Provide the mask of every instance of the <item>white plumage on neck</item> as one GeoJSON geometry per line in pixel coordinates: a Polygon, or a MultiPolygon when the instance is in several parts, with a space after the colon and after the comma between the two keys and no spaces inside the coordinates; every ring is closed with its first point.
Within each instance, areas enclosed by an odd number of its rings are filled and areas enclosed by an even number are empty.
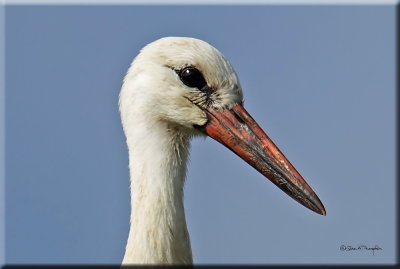
{"type": "MultiPolygon", "coordinates": [[[[147,126],[143,131],[139,129],[128,137],[130,174],[131,178],[131,226],[123,264],[141,263],[160,264],[187,264],[192,262],[192,257],[189,238],[186,225],[183,201],[183,188],[186,171],[186,162],[188,157],[189,137],[183,136],[172,126],[159,123],[153,126],[147,126]]],[[[142,127],[147,125],[144,121],[142,127]]]]}

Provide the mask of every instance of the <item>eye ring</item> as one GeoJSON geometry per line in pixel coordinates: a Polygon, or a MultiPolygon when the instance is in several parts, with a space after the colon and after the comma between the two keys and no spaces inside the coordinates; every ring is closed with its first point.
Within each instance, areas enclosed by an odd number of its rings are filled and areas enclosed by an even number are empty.
{"type": "Polygon", "coordinates": [[[181,81],[187,86],[192,88],[196,88],[200,90],[204,88],[207,84],[201,72],[197,69],[193,67],[186,67],[181,70],[177,72],[179,76],[181,81]]]}

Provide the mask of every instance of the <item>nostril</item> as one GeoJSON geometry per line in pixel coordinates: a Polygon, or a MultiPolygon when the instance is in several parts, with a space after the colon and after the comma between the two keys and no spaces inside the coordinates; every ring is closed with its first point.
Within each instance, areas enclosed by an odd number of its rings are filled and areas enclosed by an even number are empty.
{"type": "Polygon", "coordinates": [[[241,117],[238,113],[237,115],[237,112],[233,110],[233,114],[238,121],[242,124],[245,124],[245,122],[241,117]]]}

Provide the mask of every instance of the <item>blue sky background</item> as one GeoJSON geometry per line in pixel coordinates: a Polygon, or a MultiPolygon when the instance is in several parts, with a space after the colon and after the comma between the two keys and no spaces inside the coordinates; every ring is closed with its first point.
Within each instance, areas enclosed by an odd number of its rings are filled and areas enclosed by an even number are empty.
{"type": "Polygon", "coordinates": [[[231,62],[239,75],[245,96],[245,106],[318,194],[327,209],[327,217],[317,215],[295,202],[235,155],[211,139],[193,141],[187,184],[185,188],[185,208],[195,264],[294,264],[395,263],[395,75],[395,11],[393,6],[275,6],[15,6],[7,5],[6,12],[6,263],[72,264],[121,263],[129,228],[130,201],[127,151],[118,113],[118,95],[122,79],[130,63],[141,47],[162,36],[189,36],[203,39],[218,48],[231,62]],[[340,245],[380,247],[382,251],[340,251],[340,245]]]}

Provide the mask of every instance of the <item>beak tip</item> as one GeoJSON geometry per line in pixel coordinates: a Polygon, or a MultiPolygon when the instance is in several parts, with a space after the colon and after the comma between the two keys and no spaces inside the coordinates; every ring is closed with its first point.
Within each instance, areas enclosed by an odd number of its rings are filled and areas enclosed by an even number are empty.
{"type": "Polygon", "coordinates": [[[324,216],[326,216],[326,211],[327,210],[323,209],[322,214],[324,216]]]}
{"type": "Polygon", "coordinates": [[[317,212],[321,215],[326,216],[326,212],[324,208],[321,212],[317,212]]]}
{"type": "Polygon", "coordinates": [[[326,210],[323,204],[319,198],[313,190],[311,188],[311,193],[307,204],[300,202],[302,204],[316,213],[320,215],[326,216],[326,210]]]}
{"type": "Polygon", "coordinates": [[[321,202],[320,201],[317,205],[317,206],[316,210],[314,210],[315,212],[321,215],[326,216],[326,212],[325,208],[321,202]]]}

